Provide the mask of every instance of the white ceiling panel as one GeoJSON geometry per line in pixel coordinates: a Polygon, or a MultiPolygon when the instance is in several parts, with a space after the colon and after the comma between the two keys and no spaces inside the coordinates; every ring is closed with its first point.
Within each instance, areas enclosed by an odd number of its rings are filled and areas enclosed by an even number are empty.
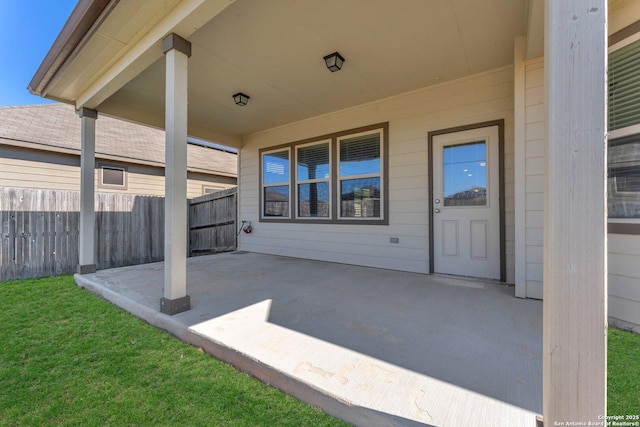
{"type": "MultiPolygon", "coordinates": [[[[512,63],[514,38],[525,34],[525,10],[528,0],[322,0],[238,0],[189,37],[193,47],[189,63],[189,103],[190,129],[210,129],[226,134],[239,136],[439,83],[512,63]],[[322,57],[337,49],[346,59],[343,69],[333,74],[326,69],[322,57]],[[230,96],[239,90],[252,97],[246,107],[237,107],[230,96]]],[[[119,110],[131,112],[142,109],[140,116],[157,123],[164,118],[164,65],[161,59],[132,80],[98,108],[117,115],[119,110]]]]}

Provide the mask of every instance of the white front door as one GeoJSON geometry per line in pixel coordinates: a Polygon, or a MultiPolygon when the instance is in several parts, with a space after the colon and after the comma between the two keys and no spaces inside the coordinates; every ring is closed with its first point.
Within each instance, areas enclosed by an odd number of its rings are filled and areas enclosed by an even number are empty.
{"type": "Polygon", "coordinates": [[[433,172],[433,222],[434,272],[439,273],[494,279],[500,279],[500,261],[499,152],[499,134],[498,125],[433,136],[432,162],[433,172]]]}

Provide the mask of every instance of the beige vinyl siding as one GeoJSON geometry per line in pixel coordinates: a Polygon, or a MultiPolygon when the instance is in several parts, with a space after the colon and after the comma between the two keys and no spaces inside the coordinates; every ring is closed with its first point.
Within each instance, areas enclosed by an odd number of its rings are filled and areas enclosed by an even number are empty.
{"type": "MultiPolygon", "coordinates": [[[[610,324],[621,327],[633,329],[636,333],[640,333],[640,235],[610,234],[608,236],[608,313],[610,324]]],[[[632,0],[624,0],[613,5],[609,11],[609,31],[610,35],[634,23],[640,15],[640,3],[632,0]]],[[[637,222],[632,220],[628,222],[637,222]]]]}
{"type": "Polygon", "coordinates": [[[187,185],[187,198],[195,198],[204,195],[203,188],[204,186],[211,187],[215,187],[224,189],[231,188],[236,186],[236,178],[229,177],[215,176],[194,172],[188,172],[187,177],[188,178],[187,185]]]}
{"type": "MultiPolygon", "coordinates": [[[[2,145],[0,149],[0,187],[7,187],[75,191],[80,191],[80,160],[78,156],[2,145]]],[[[95,175],[96,191],[139,195],[164,196],[164,169],[151,166],[97,159],[95,175]],[[101,165],[127,168],[127,184],[126,189],[113,188],[99,186],[101,165]]],[[[195,172],[188,172],[187,191],[187,198],[194,198],[203,195],[203,185],[225,188],[235,187],[236,183],[235,178],[218,176],[195,172]]]]}
{"type": "Polygon", "coordinates": [[[429,272],[428,233],[428,132],[436,130],[499,119],[505,119],[505,152],[507,232],[507,280],[513,282],[514,276],[513,104],[513,67],[506,67],[481,74],[415,91],[247,136],[240,152],[240,219],[252,221],[254,233],[240,235],[240,246],[243,250],[424,273],[429,272]],[[389,226],[298,223],[259,223],[259,149],[383,122],[389,122],[389,226]],[[399,244],[390,243],[390,237],[399,237],[399,244]]]}
{"type": "MultiPolygon", "coordinates": [[[[100,178],[100,165],[127,167],[127,185],[126,189],[111,188],[105,187],[97,188],[97,191],[130,194],[157,196],[164,196],[164,169],[156,167],[126,163],[109,162],[97,160],[96,176],[95,177],[97,184],[100,178]]],[[[207,180],[207,175],[202,173],[188,172],[187,177],[187,198],[194,198],[203,195],[203,185],[222,187],[227,188],[235,186],[235,179],[231,178],[215,176],[210,176],[207,180]]]]}
{"type": "Polygon", "coordinates": [[[80,191],[80,160],[78,156],[34,150],[24,149],[0,144],[0,187],[7,187],[54,190],[80,191]]]}
{"type": "Polygon", "coordinates": [[[609,294],[609,315],[612,324],[623,327],[631,327],[640,334],[640,236],[609,234],[608,238],[609,294]]]}
{"type": "Polygon", "coordinates": [[[612,325],[627,328],[632,328],[635,332],[640,333],[640,236],[622,235],[609,234],[608,244],[609,248],[609,273],[608,277],[609,295],[609,317],[612,325]]]}
{"type": "Polygon", "coordinates": [[[527,297],[542,298],[543,266],[543,225],[545,156],[545,116],[546,112],[544,104],[544,63],[542,58],[530,61],[525,64],[525,197],[525,277],[527,289],[526,293],[527,297]]]}
{"type": "MultiPolygon", "coordinates": [[[[528,297],[542,298],[543,262],[543,216],[545,173],[545,156],[544,145],[545,113],[543,101],[544,93],[544,61],[539,59],[528,62],[526,68],[526,220],[526,280],[528,297]]],[[[608,314],[612,324],[620,326],[633,328],[636,332],[640,332],[640,236],[632,235],[608,234],[608,314]]]]}

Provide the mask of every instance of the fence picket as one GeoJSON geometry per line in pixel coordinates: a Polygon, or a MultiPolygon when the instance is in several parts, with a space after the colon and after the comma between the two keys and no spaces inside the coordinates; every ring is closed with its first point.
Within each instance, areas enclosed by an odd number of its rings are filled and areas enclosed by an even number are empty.
{"type": "Polygon", "coordinates": [[[235,249],[236,245],[236,225],[236,189],[232,188],[189,200],[189,252],[190,256],[213,253],[235,249]]]}
{"type": "MultiPolygon", "coordinates": [[[[79,257],[79,192],[6,188],[0,188],[0,281],[37,277],[75,272],[79,257]]],[[[108,193],[96,193],[96,203],[95,246],[96,264],[99,269],[161,261],[164,257],[164,197],[142,196],[108,193]]],[[[187,201],[189,216],[188,240],[190,256],[235,249],[236,223],[236,189],[232,188],[193,199],[187,201]]]]}

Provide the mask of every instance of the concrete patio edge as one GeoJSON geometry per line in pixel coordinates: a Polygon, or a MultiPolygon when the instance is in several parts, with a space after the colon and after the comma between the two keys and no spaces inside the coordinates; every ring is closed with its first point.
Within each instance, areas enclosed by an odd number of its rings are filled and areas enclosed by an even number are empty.
{"type": "Polygon", "coordinates": [[[209,338],[205,338],[171,317],[132,300],[92,281],[90,275],[75,274],[74,279],[78,287],[94,294],[154,326],[170,333],[182,341],[199,348],[208,354],[240,370],[281,391],[313,406],[321,409],[328,414],[354,425],[361,425],[389,427],[403,425],[427,426],[429,425],[406,419],[400,419],[393,415],[350,404],[341,400],[337,397],[329,395],[285,373],[209,338]]]}

